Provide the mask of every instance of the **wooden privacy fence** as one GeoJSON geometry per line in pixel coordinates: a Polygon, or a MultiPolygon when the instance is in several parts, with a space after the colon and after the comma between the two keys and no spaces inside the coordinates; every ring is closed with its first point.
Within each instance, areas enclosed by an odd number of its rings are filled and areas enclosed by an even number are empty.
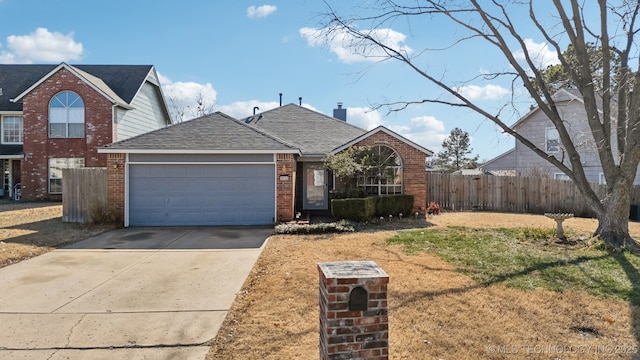
{"type": "Polygon", "coordinates": [[[88,223],[91,219],[91,215],[92,211],[106,208],[107,204],[107,168],[76,168],[74,169],[63,169],[62,174],[62,182],[63,222],[88,223]]]}
{"type": "MultiPolygon", "coordinates": [[[[468,210],[477,210],[542,214],[546,212],[569,212],[581,217],[594,217],[595,213],[591,210],[575,185],[570,181],[533,177],[477,175],[456,175],[427,173],[427,204],[432,201],[438,203],[441,208],[455,211],[468,210]]],[[[632,189],[631,198],[631,204],[637,204],[640,199],[640,187],[636,186],[632,189]]],[[[601,198],[606,192],[605,185],[591,184],[601,198]]]]}

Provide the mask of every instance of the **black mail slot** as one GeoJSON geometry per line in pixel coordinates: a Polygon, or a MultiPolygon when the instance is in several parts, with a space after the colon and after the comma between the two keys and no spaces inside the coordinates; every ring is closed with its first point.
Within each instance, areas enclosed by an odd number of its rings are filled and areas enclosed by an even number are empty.
{"type": "Polygon", "coordinates": [[[366,290],[362,287],[356,287],[352,289],[349,297],[349,311],[366,311],[368,307],[368,294],[366,290]]]}

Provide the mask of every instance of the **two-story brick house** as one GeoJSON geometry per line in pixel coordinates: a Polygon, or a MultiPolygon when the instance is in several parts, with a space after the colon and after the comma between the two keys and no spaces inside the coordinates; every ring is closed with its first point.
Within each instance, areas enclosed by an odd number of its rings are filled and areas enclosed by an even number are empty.
{"type": "Polygon", "coordinates": [[[17,184],[21,189],[21,198],[28,201],[49,200],[60,200],[62,188],[62,169],[72,167],[103,167],[107,165],[106,155],[96,152],[99,147],[169,125],[171,121],[155,68],[151,65],[70,65],[63,63],[57,65],[0,65],[0,191],[3,196],[13,196],[17,184]]]}

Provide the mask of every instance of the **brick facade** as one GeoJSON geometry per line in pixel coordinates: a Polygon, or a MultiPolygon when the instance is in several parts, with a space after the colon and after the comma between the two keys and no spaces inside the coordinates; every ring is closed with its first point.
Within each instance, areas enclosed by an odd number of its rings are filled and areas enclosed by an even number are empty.
{"type": "Polygon", "coordinates": [[[23,147],[24,157],[21,167],[22,199],[27,201],[48,200],[61,200],[61,194],[49,194],[48,187],[48,158],[83,158],[86,167],[106,167],[106,154],[97,154],[97,148],[112,142],[112,103],[102,95],[66,69],[61,69],[23,97],[24,133],[23,147]],[[58,93],[65,90],[75,92],[82,98],[85,108],[85,138],[48,138],[48,110],[50,100],[58,93]]]}
{"type": "MultiPolygon", "coordinates": [[[[355,145],[369,146],[378,145],[385,145],[395,150],[402,157],[403,169],[403,181],[404,193],[414,195],[414,212],[424,213],[426,206],[426,188],[425,153],[394,137],[383,132],[373,134],[355,145]]],[[[303,192],[300,180],[296,188],[296,178],[303,175],[297,173],[297,156],[293,154],[276,154],[276,222],[289,221],[295,219],[295,210],[296,192],[303,192]]],[[[115,210],[124,218],[125,174],[125,154],[109,154],[107,162],[109,181],[108,190],[110,207],[115,210]]]]}
{"type": "Polygon", "coordinates": [[[388,275],[374,261],[346,261],[318,264],[319,276],[320,338],[320,360],[356,359],[383,360],[388,359],[388,347],[389,331],[387,293],[388,275]]]}
{"type": "Polygon", "coordinates": [[[396,151],[402,159],[403,169],[403,193],[409,195],[414,195],[414,203],[413,212],[417,212],[424,213],[426,208],[426,182],[425,159],[425,153],[415,148],[403,141],[384,132],[380,131],[375,133],[359,142],[353,146],[367,146],[384,145],[396,151]]]}
{"type": "Polygon", "coordinates": [[[277,154],[276,171],[276,221],[291,221],[294,217],[296,173],[296,162],[295,155],[291,154],[277,154]]]}
{"type": "Polygon", "coordinates": [[[122,219],[124,219],[125,201],[125,166],[126,154],[107,154],[107,163],[108,183],[107,188],[109,208],[115,212],[122,219]]]}

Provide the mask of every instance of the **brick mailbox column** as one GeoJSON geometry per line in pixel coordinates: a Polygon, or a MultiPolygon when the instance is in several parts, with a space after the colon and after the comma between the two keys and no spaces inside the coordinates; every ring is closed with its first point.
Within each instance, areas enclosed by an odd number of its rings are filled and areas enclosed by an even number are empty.
{"type": "Polygon", "coordinates": [[[365,359],[377,360],[388,359],[388,323],[387,294],[388,274],[372,261],[347,261],[345,262],[318,263],[319,276],[320,336],[320,360],[365,359]]]}

